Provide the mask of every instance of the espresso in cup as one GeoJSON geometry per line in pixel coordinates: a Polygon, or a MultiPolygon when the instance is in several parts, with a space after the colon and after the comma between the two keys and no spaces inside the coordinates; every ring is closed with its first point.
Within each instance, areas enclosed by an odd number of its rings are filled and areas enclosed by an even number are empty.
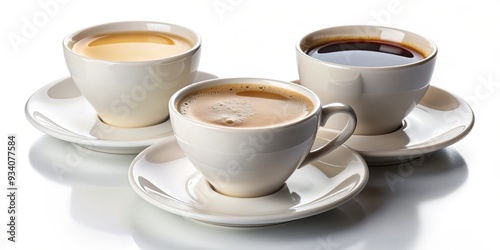
{"type": "Polygon", "coordinates": [[[180,54],[192,48],[193,44],[183,37],[176,35],[162,32],[142,31],[130,31],[128,32],[119,32],[98,34],[82,38],[74,44],[72,50],[81,55],[91,58],[102,60],[126,62],[152,60],[156,60],[180,54]]]}
{"type": "Polygon", "coordinates": [[[296,121],[308,115],[313,109],[314,105],[308,98],[297,92],[273,86],[267,86],[255,84],[244,84],[237,83],[233,84],[221,85],[202,89],[189,94],[179,101],[177,109],[184,115],[199,122],[222,126],[247,128],[254,127],[260,127],[272,125],[280,125],[296,121]]]}

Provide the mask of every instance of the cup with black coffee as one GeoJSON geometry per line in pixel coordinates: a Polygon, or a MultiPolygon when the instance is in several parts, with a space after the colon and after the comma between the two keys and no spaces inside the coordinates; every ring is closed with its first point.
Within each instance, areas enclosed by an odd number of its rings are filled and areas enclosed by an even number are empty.
{"type": "MultiPolygon", "coordinates": [[[[424,37],[412,32],[394,28],[362,25],[351,25],[326,28],[309,33],[297,42],[296,47],[297,60],[300,83],[312,90],[320,97],[322,103],[341,102],[350,105],[356,112],[358,119],[358,123],[355,134],[360,135],[377,135],[389,133],[398,129],[402,124],[402,120],[408,115],[424,96],[429,86],[437,56],[437,47],[435,43],[424,37]]],[[[346,124],[341,118],[327,122],[326,128],[340,129],[346,124]]]]}

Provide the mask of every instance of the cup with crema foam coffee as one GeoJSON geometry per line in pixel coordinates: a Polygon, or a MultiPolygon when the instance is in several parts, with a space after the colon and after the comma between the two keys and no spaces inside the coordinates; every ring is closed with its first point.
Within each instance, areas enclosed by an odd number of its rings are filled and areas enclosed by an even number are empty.
{"type": "MultiPolygon", "coordinates": [[[[351,25],[326,28],[309,33],[296,43],[296,52],[300,84],[307,87],[317,93],[323,103],[342,102],[351,106],[355,111],[358,117],[358,125],[354,134],[363,135],[378,135],[393,132],[402,126],[402,121],[414,108],[424,96],[429,86],[437,55],[437,46],[430,40],[415,33],[395,28],[361,25],[351,25]]],[[[325,127],[335,130],[341,129],[344,123],[343,119],[339,118],[328,122],[325,127]]]]}
{"type": "Polygon", "coordinates": [[[201,37],[195,32],[185,27],[173,24],[154,22],[133,21],[104,24],[83,29],[73,33],[63,40],[64,56],[72,79],[84,97],[92,106],[101,120],[108,125],[119,127],[145,127],[160,124],[168,119],[168,100],[174,92],[191,83],[194,79],[199,63],[201,50],[201,37]]]}
{"type": "Polygon", "coordinates": [[[356,126],[356,115],[350,106],[341,103],[337,103],[321,106],[319,98],[310,90],[302,86],[288,82],[257,78],[224,78],[204,81],[187,86],[175,93],[169,101],[170,116],[175,137],[189,160],[212,186],[214,190],[224,195],[236,197],[257,197],[267,195],[280,189],[295,170],[311,162],[332,151],[349,138],[356,126]],[[335,119],[336,114],[344,114],[349,118],[341,132],[321,148],[311,151],[318,128],[328,120],[335,119]]]}

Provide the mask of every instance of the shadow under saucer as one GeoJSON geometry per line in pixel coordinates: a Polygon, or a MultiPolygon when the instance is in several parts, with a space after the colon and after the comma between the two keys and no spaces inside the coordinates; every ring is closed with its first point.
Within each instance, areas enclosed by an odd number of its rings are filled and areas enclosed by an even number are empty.
{"type": "Polygon", "coordinates": [[[106,154],[88,150],[47,136],[42,136],[30,149],[30,162],[34,169],[49,180],[62,183],[71,187],[71,216],[75,221],[92,229],[126,236],[130,235],[138,246],[143,249],[253,249],[257,248],[270,249],[359,249],[392,248],[399,249],[410,248],[415,240],[421,233],[419,209],[423,203],[433,199],[444,197],[459,189],[466,180],[468,175],[467,164],[459,153],[451,148],[442,149],[409,162],[396,165],[369,169],[370,177],[365,187],[356,197],[336,208],[311,217],[271,226],[239,228],[212,225],[185,218],[162,210],[138,197],[129,186],[127,177],[128,165],[132,160],[132,156],[106,154]]]}
{"type": "Polygon", "coordinates": [[[129,166],[134,157],[133,155],[123,155],[102,153],[86,149],[75,144],[63,141],[44,135],[33,144],[30,150],[29,157],[32,168],[38,173],[49,180],[69,186],[71,190],[69,201],[71,217],[80,224],[93,229],[120,235],[128,235],[131,229],[130,220],[132,209],[131,205],[137,197],[129,185],[127,175],[129,166]]]}

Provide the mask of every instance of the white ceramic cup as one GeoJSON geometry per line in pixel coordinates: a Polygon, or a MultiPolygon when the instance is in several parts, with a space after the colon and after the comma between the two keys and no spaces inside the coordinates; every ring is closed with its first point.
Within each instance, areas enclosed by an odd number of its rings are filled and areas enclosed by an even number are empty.
{"type": "MultiPolygon", "coordinates": [[[[332,27],[316,31],[306,35],[296,43],[296,52],[300,84],[314,91],[319,97],[322,103],[341,102],[350,105],[356,112],[358,119],[358,124],[354,134],[375,135],[389,133],[399,128],[402,124],[402,120],[408,115],[424,96],[429,86],[437,55],[437,47],[431,40],[411,32],[394,28],[362,25],[332,27]],[[354,39],[379,40],[410,45],[422,52],[424,58],[416,62],[396,66],[370,67],[352,66],[327,62],[314,58],[307,54],[309,50],[326,42],[342,39],[354,39]]],[[[339,129],[346,123],[341,119],[335,119],[328,122],[327,128],[339,129]]]]}
{"type": "MultiPolygon", "coordinates": [[[[169,103],[170,115],[174,134],[180,146],[190,161],[208,181],[216,191],[222,194],[235,197],[257,197],[267,195],[280,189],[286,181],[296,169],[330,152],[347,140],[354,130],[356,125],[356,117],[352,108],[347,105],[338,103],[321,106],[319,98],[313,92],[302,86],[288,82],[257,78],[228,78],[208,80],[190,85],[180,90],[173,95],[169,103]],[[273,125],[258,127],[231,127],[215,125],[197,121],[182,114],[177,107],[179,101],[187,95],[203,88],[231,84],[235,83],[258,84],[267,87],[276,87],[291,91],[297,92],[310,99],[314,106],[312,111],[306,116],[299,120],[279,125],[273,125]],[[311,151],[319,126],[324,124],[333,114],[346,114],[349,118],[345,127],[336,138],[317,150],[311,151]]],[[[268,109],[276,109],[276,112],[286,112],[286,106],[275,106],[268,109]]]]}
{"type": "Polygon", "coordinates": [[[199,34],[187,28],[174,24],[140,21],[130,21],[104,24],[83,29],[69,35],[63,41],[63,46],[66,63],[73,81],[87,101],[92,105],[103,122],[116,127],[145,127],[161,123],[168,118],[168,100],[174,92],[187,85],[192,83],[198,68],[201,50],[201,38],[199,34]],[[102,60],[86,57],[74,52],[72,48],[76,42],[83,38],[104,33],[123,32],[128,31],[148,31],[170,33],[187,39],[193,46],[188,50],[179,54],[164,58],[154,60],[122,62],[102,60]]]}

